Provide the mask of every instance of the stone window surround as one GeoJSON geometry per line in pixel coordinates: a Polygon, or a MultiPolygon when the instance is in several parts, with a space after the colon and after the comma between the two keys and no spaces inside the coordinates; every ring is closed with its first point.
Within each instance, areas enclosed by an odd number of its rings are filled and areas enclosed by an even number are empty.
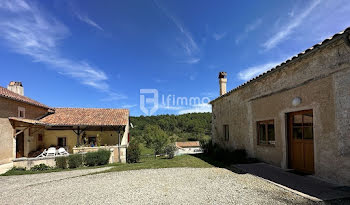
{"type": "Polygon", "coordinates": [[[23,107],[18,106],[18,117],[23,118],[25,118],[25,108],[23,107]],[[21,116],[21,112],[23,112],[23,116],[21,116]]]}

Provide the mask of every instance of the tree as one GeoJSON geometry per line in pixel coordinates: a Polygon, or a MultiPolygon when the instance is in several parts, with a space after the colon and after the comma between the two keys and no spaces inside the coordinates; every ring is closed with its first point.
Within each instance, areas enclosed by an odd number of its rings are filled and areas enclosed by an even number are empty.
{"type": "Polygon", "coordinates": [[[153,148],[155,151],[155,153],[156,155],[161,153],[166,145],[169,143],[169,138],[167,134],[157,125],[146,125],[145,129],[144,138],[145,136],[145,141],[148,142],[148,146],[153,148]]]}
{"type": "Polygon", "coordinates": [[[128,148],[127,149],[127,162],[130,163],[137,163],[140,159],[141,151],[139,145],[139,144],[136,140],[132,140],[129,144],[128,148]]]}
{"type": "Polygon", "coordinates": [[[134,126],[134,128],[130,129],[130,135],[137,139],[140,143],[144,143],[148,148],[154,147],[152,146],[153,130],[157,129],[152,126],[157,126],[161,128],[169,138],[170,141],[188,141],[199,140],[201,141],[211,135],[211,113],[188,113],[190,114],[176,115],[166,115],[150,116],[130,117],[130,120],[134,126]]]}
{"type": "Polygon", "coordinates": [[[165,148],[165,152],[167,155],[168,159],[170,159],[174,158],[176,149],[176,147],[174,143],[172,143],[168,144],[165,148]]]}

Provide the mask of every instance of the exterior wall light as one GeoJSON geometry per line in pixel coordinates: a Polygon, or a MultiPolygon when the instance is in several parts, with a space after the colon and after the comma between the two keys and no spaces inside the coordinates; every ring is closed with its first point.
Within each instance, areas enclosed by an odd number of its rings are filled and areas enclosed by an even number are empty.
{"type": "Polygon", "coordinates": [[[301,102],[301,98],[299,97],[295,97],[292,101],[292,105],[295,106],[299,105],[301,102]]]}

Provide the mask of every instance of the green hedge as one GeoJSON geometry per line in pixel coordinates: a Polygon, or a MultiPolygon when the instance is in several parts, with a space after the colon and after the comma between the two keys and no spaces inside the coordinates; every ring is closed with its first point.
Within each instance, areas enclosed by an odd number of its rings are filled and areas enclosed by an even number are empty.
{"type": "Polygon", "coordinates": [[[102,165],[108,164],[110,156],[110,151],[105,149],[100,149],[96,152],[88,152],[85,156],[85,163],[87,166],[91,166],[102,165]]]}
{"type": "Polygon", "coordinates": [[[81,154],[71,154],[73,155],[69,155],[68,158],[68,164],[69,168],[77,168],[82,166],[83,164],[83,157],[85,157],[81,154]]]}
{"type": "Polygon", "coordinates": [[[56,157],[55,162],[56,160],[56,166],[57,168],[66,169],[68,168],[67,161],[68,161],[68,157],[64,156],[60,157],[56,157]]]}
{"type": "Polygon", "coordinates": [[[43,171],[52,169],[53,168],[45,164],[41,163],[42,164],[36,165],[29,170],[33,171],[43,171]]]}

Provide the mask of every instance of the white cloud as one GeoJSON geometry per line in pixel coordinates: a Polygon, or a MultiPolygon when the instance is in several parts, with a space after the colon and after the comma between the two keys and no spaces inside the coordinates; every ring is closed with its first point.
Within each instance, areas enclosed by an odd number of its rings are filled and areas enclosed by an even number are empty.
{"type": "Polygon", "coordinates": [[[137,106],[137,104],[127,104],[122,106],[124,108],[132,108],[137,106]]]}
{"type": "Polygon", "coordinates": [[[60,74],[69,76],[81,82],[82,84],[90,86],[108,94],[112,98],[116,99],[118,94],[111,91],[107,82],[108,78],[106,74],[95,66],[83,61],[76,61],[62,56],[58,49],[60,42],[69,35],[69,29],[63,24],[56,19],[40,9],[32,2],[28,2],[24,0],[17,0],[15,1],[5,0],[0,2],[0,37],[6,40],[7,44],[14,52],[31,57],[33,61],[43,63],[54,69],[60,74]]]}
{"type": "Polygon", "coordinates": [[[103,31],[103,28],[97,24],[97,23],[92,20],[86,15],[81,14],[77,12],[75,12],[75,13],[79,20],[81,20],[83,22],[87,23],[87,24],[96,28],[102,31],[103,31]]]}
{"type": "Polygon", "coordinates": [[[196,74],[191,74],[189,77],[190,80],[193,81],[196,79],[196,74]]]}
{"type": "Polygon", "coordinates": [[[158,109],[167,110],[180,110],[185,108],[182,106],[176,106],[172,105],[174,106],[163,104],[162,103],[158,105],[158,109]]]}
{"type": "Polygon", "coordinates": [[[196,105],[191,106],[193,107],[186,108],[179,111],[178,114],[195,113],[211,112],[212,111],[211,106],[210,104],[198,104],[196,105]]]}
{"type": "Polygon", "coordinates": [[[215,33],[213,34],[213,38],[216,40],[220,40],[226,36],[227,34],[227,32],[223,32],[225,33],[215,33]]]}
{"type": "Polygon", "coordinates": [[[260,18],[259,18],[257,19],[253,22],[249,24],[246,25],[244,30],[245,31],[241,33],[241,34],[236,37],[235,42],[237,44],[238,44],[248,36],[250,32],[251,32],[257,29],[262,23],[262,19],[260,18]]]}
{"type": "Polygon", "coordinates": [[[269,63],[268,63],[260,65],[249,67],[243,70],[238,73],[238,78],[245,81],[249,80],[262,73],[263,73],[268,70],[274,67],[280,63],[276,62],[271,62],[269,63]]]}
{"type": "Polygon", "coordinates": [[[112,91],[107,90],[106,93],[109,96],[100,100],[103,101],[114,101],[126,99],[129,98],[126,95],[118,93],[116,93],[112,91]]]}
{"type": "Polygon", "coordinates": [[[157,83],[164,83],[168,82],[168,80],[156,78],[153,80],[157,83]]]}
{"type": "Polygon", "coordinates": [[[204,97],[209,97],[207,98],[212,99],[218,96],[219,92],[210,91],[208,92],[203,92],[199,94],[204,97]]]}
{"type": "Polygon", "coordinates": [[[284,27],[280,28],[279,27],[279,32],[278,32],[266,41],[262,46],[263,46],[265,50],[269,50],[273,48],[280,43],[285,39],[301,24],[302,24],[306,17],[308,17],[313,10],[319,5],[321,1],[319,0],[314,0],[307,8],[298,14],[293,13],[292,17],[289,22],[284,27]]]}
{"type": "Polygon", "coordinates": [[[197,44],[192,36],[192,35],[176,17],[170,13],[167,9],[158,2],[154,0],[155,4],[171,21],[176,27],[180,33],[182,35],[179,35],[176,39],[183,51],[185,55],[185,56],[190,59],[183,62],[188,62],[189,64],[193,64],[193,62],[197,63],[200,60],[196,61],[191,61],[191,59],[199,59],[198,56],[200,52],[199,46],[197,44]]]}
{"type": "Polygon", "coordinates": [[[200,58],[187,58],[189,59],[179,62],[179,63],[194,64],[195,64],[199,62],[200,62],[200,58]]]}
{"type": "Polygon", "coordinates": [[[246,33],[256,30],[261,24],[262,23],[262,19],[260,18],[258,19],[256,19],[253,23],[246,25],[245,31],[246,33]]]}

